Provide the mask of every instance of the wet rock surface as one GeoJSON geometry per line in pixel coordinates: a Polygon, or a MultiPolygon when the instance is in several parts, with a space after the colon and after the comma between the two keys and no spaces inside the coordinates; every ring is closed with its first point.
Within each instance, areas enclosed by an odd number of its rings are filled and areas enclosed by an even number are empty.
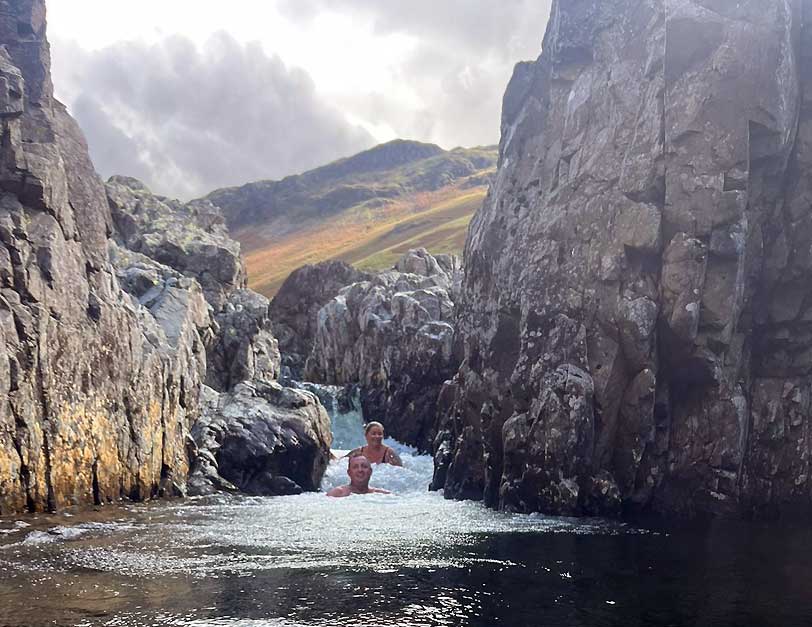
{"type": "Polygon", "coordinates": [[[329,461],[332,438],[329,416],[315,395],[305,391],[284,387],[277,383],[245,382],[237,385],[229,392],[219,394],[208,388],[204,388],[202,417],[195,423],[192,433],[194,441],[193,463],[189,481],[189,492],[194,495],[210,494],[218,490],[239,491],[255,495],[273,495],[296,494],[317,489],[329,461]]]}
{"type": "Polygon", "coordinates": [[[272,320],[274,334],[278,340],[282,359],[283,376],[297,380],[302,378],[306,360],[312,350],[317,330],[318,311],[339,293],[341,289],[353,283],[370,279],[372,275],[358,270],[341,261],[328,261],[317,264],[304,266],[294,271],[285,281],[278,292],[271,301],[269,313],[272,320]]]}
{"type": "Polygon", "coordinates": [[[509,510],[575,514],[658,513],[684,515],[777,515],[811,511],[809,394],[812,372],[808,273],[812,223],[810,99],[812,95],[812,2],[603,1],[555,2],[539,60],[518,65],[504,97],[499,170],[486,203],[473,220],[466,246],[466,264],[457,324],[463,348],[463,364],[443,392],[443,423],[435,443],[435,481],[448,497],[484,499],[488,505],[509,510]]]}
{"type": "Polygon", "coordinates": [[[358,384],[361,390],[361,400],[365,417],[383,422],[389,436],[428,451],[434,436],[437,397],[442,383],[455,371],[458,364],[454,354],[453,299],[461,271],[459,261],[451,256],[432,256],[423,249],[408,252],[393,269],[344,288],[318,312],[314,345],[306,366],[305,375],[308,380],[335,385],[358,384]]]}

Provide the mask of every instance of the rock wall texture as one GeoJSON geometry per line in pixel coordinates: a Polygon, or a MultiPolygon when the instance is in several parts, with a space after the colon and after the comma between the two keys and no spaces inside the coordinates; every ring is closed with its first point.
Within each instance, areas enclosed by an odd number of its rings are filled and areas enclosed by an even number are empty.
{"type": "Polygon", "coordinates": [[[312,351],[306,363],[305,374],[308,381],[337,385],[360,384],[363,415],[386,425],[387,434],[423,450],[430,450],[434,436],[437,399],[441,385],[455,372],[459,362],[454,351],[454,300],[461,276],[459,260],[446,254],[434,257],[421,248],[405,254],[393,269],[346,287],[318,312],[317,325],[312,351]]]}
{"type": "Polygon", "coordinates": [[[277,341],[272,334],[268,299],[241,286],[245,280],[239,245],[228,236],[218,209],[203,200],[186,204],[154,195],[138,180],[115,176],[105,185],[115,227],[109,250],[121,285],[159,324],[167,337],[157,343],[168,341],[178,355],[192,347],[202,383],[192,390],[198,407],[186,444],[190,462],[188,490],[192,495],[207,495],[219,490],[238,491],[260,495],[292,494],[317,489],[330,456],[330,419],[316,396],[278,385],[281,361],[277,341]]]}
{"type": "Polygon", "coordinates": [[[811,511],[812,425],[812,141],[812,3],[808,0],[561,0],[555,2],[539,60],[517,65],[504,97],[499,169],[487,201],[471,224],[458,322],[465,361],[442,393],[443,425],[435,443],[435,481],[449,497],[483,498],[489,506],[512,510],[577,514],[658,513],[771,516],[811,511]]]}
{"type": "Polygon", "coordinates": [[[130,177],[114,176],[104,185],[115,226],[115,233],[122,245],[135,252],[141,253],[198,281],[215,311],[223,306],[230,293],[246,286],[246,274],[238,243],[230,238],[221,210],[205,200],[196,200],[186,204],[176,200],[154,195],[142,182],[130,177]]]}
{"type": "Polygon", "coordinates": [[[285,495],[317,490],[329,461],[332,438],[330,418],[316,396],[308,392],[282,386],[275,382],[269,383],[255,381],[239,383],[229,392],[218,394],[204,387],[202,416],[194,425],[192,434],[197,447],[189,481],[189,492],[196,495],[210,494],[220,490],[236,490],[255,495],[285,495]]]}
{"type": "Polygon", "coordinates": [[[52,509],[70,504],[96,503],[121,497],[142,498],[179,489],[188,471],[184,439],[197,408],[197,392],[202,374],[198,357],[205,354],[188,336],[208,325],[208,314],[199,293],[176,329],[175,345],[157,319],[121,289],[108,255],[108,237],[113,225],[103,185],[93,170],[80,130],[53,96],[43,0],[5,0],[0,3],[0,295],[0,512],[52,509]]]}
{"type": "Polygon", "coordinates": [[[371,279],[372,275],[358,270],[347,264],[339,261],[327,261],[316,264],[303,266],[292,272],[271,301],[269,313],[273,326],[273,332],[278,340],[282,359],[283,377],[299,380],[303,377],[305,363],[312,350],[317,330],[318,311],[339,293],[341,289],[353,283],[371,279]]]}

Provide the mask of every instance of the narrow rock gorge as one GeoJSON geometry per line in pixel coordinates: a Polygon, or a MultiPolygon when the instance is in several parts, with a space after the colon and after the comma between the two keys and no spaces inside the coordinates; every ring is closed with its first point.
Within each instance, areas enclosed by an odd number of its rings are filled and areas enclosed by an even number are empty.
{"type": "Polygon", "coordinates": [[[480,499],[503,510],[565,514],[790,515],[809,512],[812,498],[810,477],[812,366],[812,284],[809,280],[812,239],[812,4],[809,0],[745,1],[719,0],[555,0],[539,60],[517,65],[504,97],[498,175],[485,204],[472,223],[466,245],[466,263],[457,324],[464,352],[462,366],[442,391],[442,428],[435,441],[435,488],[444,488],[447,497],[480,499]]]}

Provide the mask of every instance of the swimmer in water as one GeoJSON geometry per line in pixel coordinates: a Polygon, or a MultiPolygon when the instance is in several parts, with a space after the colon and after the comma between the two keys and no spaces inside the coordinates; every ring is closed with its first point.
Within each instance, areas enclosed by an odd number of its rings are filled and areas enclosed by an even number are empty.
{"type": "Polygon", "coordinates": [[[373,493],[392,494],[388,491],[380,488],[369,487],[369,483],[372,473],[372,467],[368,459],[362,455],[357,455],[349,459],[347,474],[348,473],[350,479],[350,483],[346,485],[334,488],[328,491],[326,495],[332,497],[345,497],[354,494],[366,494],[373,493]]]}
{"type": "Polygon", "coordinates": [[[402,462],[397,453],[391,448],[383,444],[384,435],[384,427],[380,422],[372,421],[364,426],[364,431],[367,444],[363,446],[350,451],[347,456],[351,458],[359,455],[363,455],[368,459],[371,464],[387,463],[396,466],[403,466],[402,462]]]}

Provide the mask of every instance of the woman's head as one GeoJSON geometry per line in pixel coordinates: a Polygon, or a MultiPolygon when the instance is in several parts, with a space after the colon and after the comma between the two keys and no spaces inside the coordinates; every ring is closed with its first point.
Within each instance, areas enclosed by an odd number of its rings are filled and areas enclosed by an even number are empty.
{"type": "Polygon", "coordinates": [[[373,445],[380,445],[384,437],[384,426],[379,422],[373,421],[364,425],[364,432],[368,444],[373,445]]]}

